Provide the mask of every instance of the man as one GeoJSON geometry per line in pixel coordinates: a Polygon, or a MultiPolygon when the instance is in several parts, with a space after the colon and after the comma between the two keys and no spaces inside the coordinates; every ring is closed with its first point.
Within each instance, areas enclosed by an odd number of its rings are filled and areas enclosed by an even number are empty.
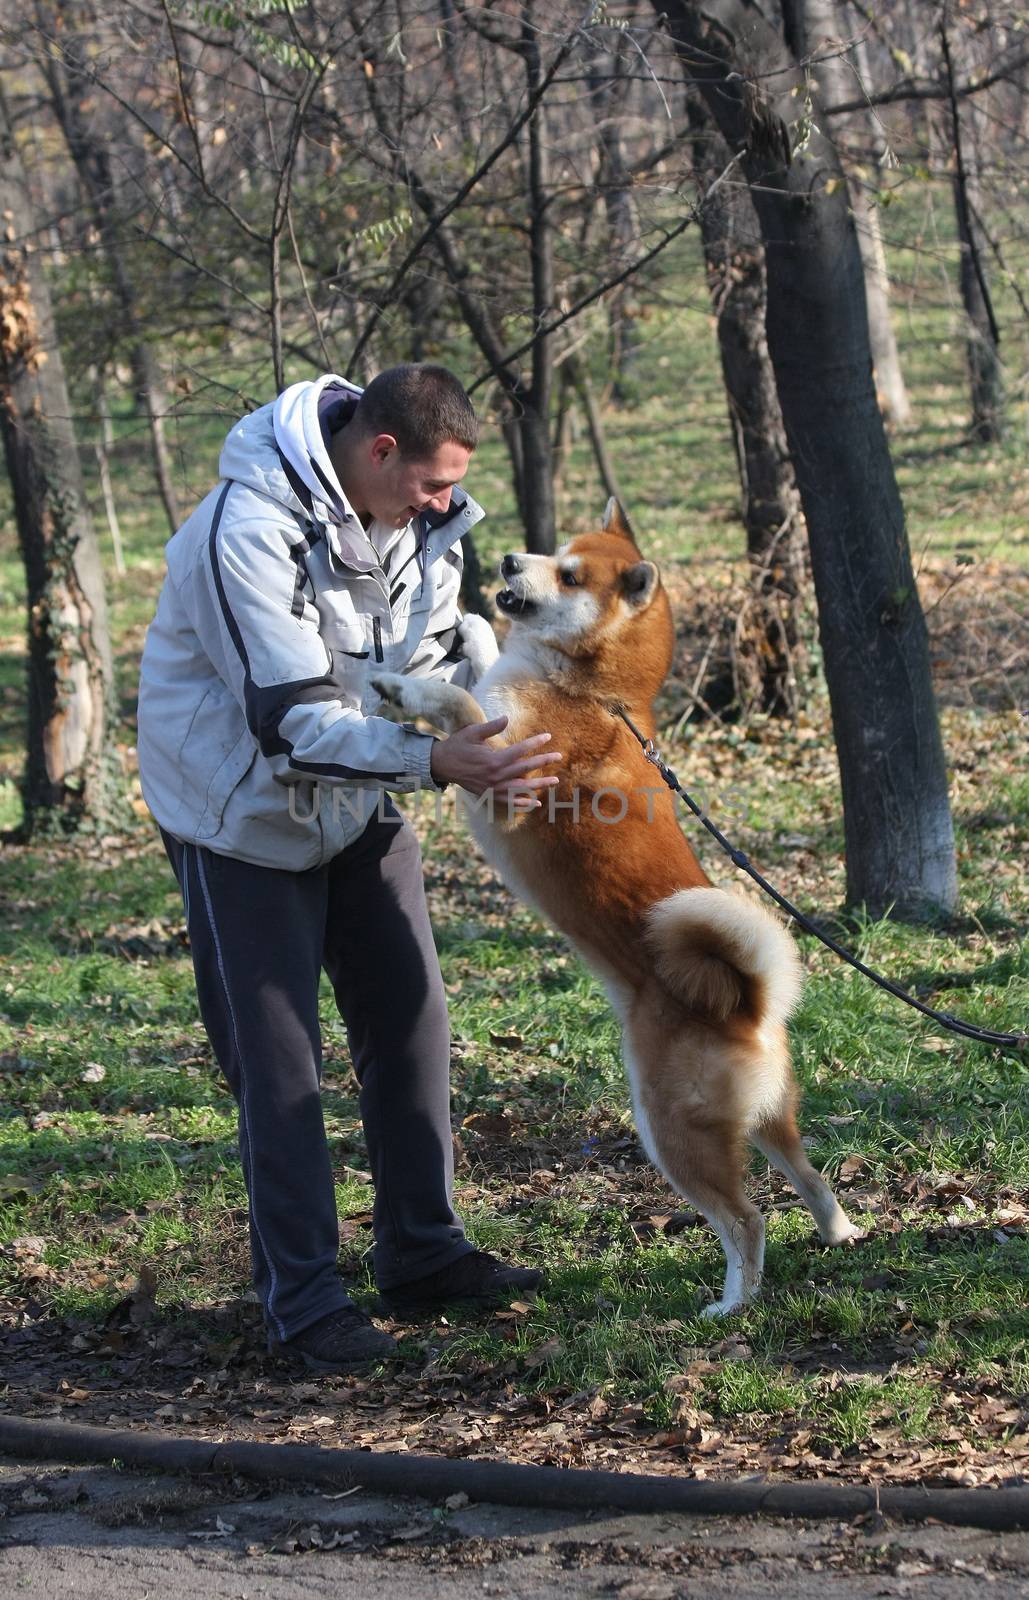
{"type": "Polygon", "coordinates": [[[484,742],[506,724],[501,719],[440,740],[376,716],[366,674],[376,665],[471,685],[497,654],[489,626],[459,613],[460,537],[483,513],[458,487],[477,442],[477,420],[459,381],[439,366],[401,366],[382,373],[363,392],[335,375],[296,384],[230,430],[219,462],[221,481],[169,542],[167,576],[142,657],[138,743],[141,781],[183,893],[202,1019],[239,1107],[239,1143],[248,1196],[254,1276],[272,1347],[318,1370],[337,1370],[392,1353],[396,1342],[354,1306],[337,1276],[338,1233],[332,1172],[320,1104],[319,974],[325,968],[347,1028],[374,1184],[374,1271],[383,1301],[397,1315],[432,1309],[456,1299],[488,1302],[535,1287],[541,1275],[475,1251],[453,1209],[448,1028],[444,993],[427,914],[417,840],[384,793],[456,785],[525,809],[556,777],[525,775],[560,757],[542,751],[546,732],[499,750],[484,742]]]}

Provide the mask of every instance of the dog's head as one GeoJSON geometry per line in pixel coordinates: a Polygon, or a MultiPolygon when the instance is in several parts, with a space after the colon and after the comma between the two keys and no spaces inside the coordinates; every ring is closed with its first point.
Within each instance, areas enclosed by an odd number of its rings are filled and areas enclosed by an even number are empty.
{"type": "Polygon", "coordinates": [[[648,679],[657,671],[659,684],[670,664],[672,630],[669,609],[656,564],[642,558],[617,501],[611,499],[597,531],[578,535],[550,556],[515,553],[504,555],[499,570],[505,585],[496,597],[497,606],[514,627],[514,637],[528,645],[537,640],[568,657],[588,660],[595,671],[603,662],[611,673],[635,676],[645,666],[648,679]]]}

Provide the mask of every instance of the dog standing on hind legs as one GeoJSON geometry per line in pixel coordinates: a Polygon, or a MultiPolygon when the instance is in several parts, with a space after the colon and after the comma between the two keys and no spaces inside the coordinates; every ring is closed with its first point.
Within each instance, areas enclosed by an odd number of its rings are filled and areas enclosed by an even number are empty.
{"type": "Polygon", "coordinates": [[[488,806],[468,806],[470,826],[484,854],[511,888],[563,932],[604,986],[623,1027],[623,1051],[638,1132],[649,1157],[677,1191],[704,1215],[720,1238],[728,1262],[723,1293],[705,1312],[713,1317],[739,1310],[758,1294],[763,1267],[764,1221],[744,1189],[744,1148],[748,1140],[787,1178],[811,1211],[823,1242],[837,1245],[860,1236],[803,1150],[796,1119],[797,1097],[785,1025],[800,993],[801,969],[792,938],[773,917],[747,899],[711,886],[679,826],[673,796],[654,776],[634,737],[612,709],[621,705],[648,738],[654,735],[653,703],[671,663],[674,628],[656,565],[643,559],[612,500],[599,530],[573,538],[553,556],[506,555],[497,603],[512,624],[502,653],[477,684],[476,698],[449,684],[385,673],[371,676],[375,691],[409,718],[422,717],[445,733],[503,715],[509,720],[497,742],[510,743],[545,727],[565,754],[559,784],[535,810],[494,814],[488,806]]]}

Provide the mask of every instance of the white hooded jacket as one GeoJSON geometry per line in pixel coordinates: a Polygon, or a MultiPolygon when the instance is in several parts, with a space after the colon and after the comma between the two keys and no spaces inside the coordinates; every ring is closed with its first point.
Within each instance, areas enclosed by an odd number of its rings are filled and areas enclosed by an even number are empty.
{"type": "Polygon", "coordinates": [[[384,789],[401,792],[434,787],[429,765],[433,738],[370,714],[378,700],[366,681],[375,666],[472,685],[476,670],[462,649],[463,622],[457,605],[461,571],[460,537],[484,515],[474,501],[455,488],[447,514],[425,513],[380,543],[381,559],[336,479],[325,440],[351,416],[361,390],[331,375],[291,386],[273,403],[242,419],[228,434],[219,463],[221,481],[166,546],[168,572],[143,651],[138,714],[138,751],[142,790],[154,817],[169,834],[260,865],[301,871],[329,860],[361,833],[384,789]]]}

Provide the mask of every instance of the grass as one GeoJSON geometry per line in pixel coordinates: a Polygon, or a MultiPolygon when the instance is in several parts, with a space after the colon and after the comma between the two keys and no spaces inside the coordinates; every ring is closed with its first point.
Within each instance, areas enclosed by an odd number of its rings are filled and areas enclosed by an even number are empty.
{"type": "MultiPolygon", "coordinates": [[[[615,1028],[601,993],[555,937],[510,903],[483,868],[461,864],[460,837],[447,825],[426,831],[427,881],[454,1025],[453,1111],[463,1144],[457,1201],[476,1240],[547,1267],[547,1288],[528,1312],[448,1330],[437,1364],[458,1386],[508,1382],[543,1396],[587,1395],[675,1450],[721,1451],[727,1441],[800,1438],[788,1459],[849,1462],[874,1437],[940,1450],[955,1432],[973,1449],[996,1448],[1001,1435],[967,1392],[978,1382],[1016,1406],[1029,1388],[1024,1290],[1029,1260],[1024,1228],[1029,1187],[1029,1101],[1025,1063],[943,1038],[809,945],[809,984],[793,1030],[811,1149],[869,1235],[842,1255],[819,1246],[806,1213],[755,1163],[753,1185],[769,1215],[767,1298],[725,1329],[698,1316],[721,1279],[721,1250],[704,1226],[668,1224],[678,1203],[644,1161],[632,1133],[615,1028]]],[[[0,1288],[8,1306],[99,1323],[148,1266],[166,1307],[214,1308],[247,1292],[245,1197],[235,1156],[233,1111],[199,1027],[174,883],[144,824],[95,859],[78,859],[63,846],[10,852],[4,867],[9,918],[0,936],[6,978],[0,1003],[0,1288]]],[[[932,932],[884,922],[851,930],[857,947],[880,966],[991,1027],[1018,1026],[1029,984],[1014,887],[997,881],[991,828],[966,827],[959,811],[964,921],[932,932]],[[952,993],[943,977],[970,981],[952,993]]],[[[364,1254],[371,1197],[343,1036],[326,986],[321,999],[326,1048],[325,1110],[336,1163],[346,1262],[369,1304],[372,1288],[364,1254]]],[[[735,780],[749,808],[747,828],[767,869],[790,856],[777,841],[796,824],[797,794],[777,782],[776,748],[788,730],[765,730],[761,760],[741,759],[735,780]]],[[[1001,764],[979,783],[977,807],[1003,822],[1017,793],[1001,764]]],[[[728,736],[713,729],[695,737],[693,752],[726,759],[728,736]]],[[[991,720],[965,714],[982,740],[991,720]]]]}
{"type": "MultiPolygon", "coordinates": [[[[633,1133],[615,1027],[603,996],[559,940],[508,899],[449,820],[423,827],[428,893],[452,1011],[459,1206],[476,1240],[547,1268],[547,1288],[533,1305],[484,1322],[403,1331],[465,1413],[538,1405],[539,1434],[486,1433],[500,1450],[566,1460],[546,1431],[556,1414],[629,1460],[656,1450],[679,1462],[848,1470],[930,1457],[1004,1463],[1026,1431],[1029,1118],[1026,1062],[941,1036],[805,939],[809,982],[792,1030],[810,1148],[868,1234],[854,1250],[825,1251],[791,1193],[755,1162],[751,1183],[769,1218],[767,1298],[720,1328],[699,1317],[720,1283],[721,1251],[646,1164],[633,1133]]],[[[128,815],[123,831],[87,844],[5,848],[0,997],[0,1326],[101,1328],[142,1272],[153,1273],[164,1317],[212,1314],[248,1291],[245,1198],[235,1151],[234,1111],[199,1025],[177,891],[150,824],[128,815]]],[[[936,929],[858,922],[846,936],[866,958],[938,1004],[996,1029],[1024,1026],[1029,982],[1022,875],[1029,787],[1017,769],[1024,729],[1016,712],[965,704],[944,710],[963,897],[960,918],[936,929]]],[[[649,325],[638,405],[609,419],[612,450],[655,554],[694,584],[736,545],[734,472],[707,320],[698,310],[663,311],[649,325]]],[[[824,701],[795,726],[691,729],[688,745],[670,737],[665,754],[772,879],[825,912],[841,900],[843,867],[838,785],[824,701]]],[[[914,547],[941,561],[967,545],[977,560],[1015,559],[1025,540],[1026,471],[1013,446],[957,450],[965,420],[950,304],[913,295],[900,327],[919,423],[896,447],[914,547]]],[[[132,788],[132,678],[159,580],[161,532],[136,435],[122,416],[127,574],[110,585],[124,712],[118,732],[132,788]]],[[[344,1263],[367,1304],[370,1190],[344,1033],[325,984],[320,1001],[326,1052],[324,1105],[337,1174],[344,1263]]],[[[20,576],[10,537],[0,542],[0,798],[14,821],[22,710],[20,576]]],[[[499,511],[483,533],[487,557],[516,539],[509,489],[497,444],[486,443],[471,488],[499,511]]],[[[567,521],[585,521],[602,500],[581,442],[564,477],[567,521]]],[[[220,419],[194,424],[188,481],[198,494],[212,470],[220,419]]],[[[101,1420],[126,1403],[114,1357],[89,1369],[101,1420]]],[[[673,677],[662,706],[667,729],[676,727],[682,682],[673,677]]],[[[731,876],[692,825],[689,833],[713,877],[731,876]]],[[[376,1405],[393,1404],[398,1387],[387,1375],[370,1381],[376,1405]]],[[[917,228],[896,244],[906,282],[917,228]]],[[[23,1393],[15,1360],[10,1395],[23,1393]]],[[[415,1374],[404,1393],[431,1385],[415,1374]]]]}

